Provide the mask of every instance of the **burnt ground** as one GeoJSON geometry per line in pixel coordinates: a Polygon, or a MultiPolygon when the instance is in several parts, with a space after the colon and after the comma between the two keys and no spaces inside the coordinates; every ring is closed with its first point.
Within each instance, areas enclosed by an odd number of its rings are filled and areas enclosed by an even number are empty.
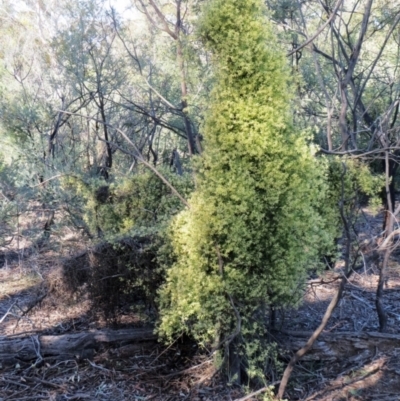
{"type": "MultiPolygon", "coordinates": [[[[91,360],[70,360],[59,362],[45,362],[39,366],[3,368],[0,360],[0,401],[39,400],[190,400],[236,400],[245,396],[245,389],[225,385],[215,373],[211,359],[198,352],[194,344],[187,341],[173,344],[169,347],[159,344],[150,349],[138,349],[126,356],[106,350],[96,354],[91,360]]],[[[85,245],[79,234],[66,229],[52,232],[53,242],[39,251],[32,250],[29,240],[29,224],[35,224],[31,218],[20,224],[25,237],[11,238],[3,249],[0,272],[0,336],[32,336],[40,334],[63,334],[105,327],[107,323],[92,311],[91,304],[84,292],[71,294],[64,286],[61,259],[82,251],[85,245]],[[23,249],[30,249],[24,255],[23,249]]],[[[302,361],[296,366],[288,387],[287,400],[323,400],[330,401],[393,400],[400,399],[400,343],[398,348],[386,349],[377,347],[374,355],[350,363],[345,359],[329,363],[322,360],[302,361]]],[[[378,270],[374,263],[366,262],[362,269],[355,273],[346,285],[345,293],[324,332],[375,332],[379,329],[375,307],[375,291],[378,279],[378,270]]],[[[336,278],[342,267],[339,261],[334,270],[327,271],[320,277],[310,279],[302,305],[297,309],[278,312],[277,328],[293,332],[314,330],[318,325],[329,302],[338,287],[336,278]]],[[[400,333],[400,246],[393,253],[390,261],[384,299],[389,318],[388,333],[400,333]]],[[[360,223],[360,240],[379,234],[383,216],[372,216],[365,210],[365,220],[360,223]]],[[[126,308],[119,318],[119,326],[130,327],[143,324],[143,317],[126,308]]]]}

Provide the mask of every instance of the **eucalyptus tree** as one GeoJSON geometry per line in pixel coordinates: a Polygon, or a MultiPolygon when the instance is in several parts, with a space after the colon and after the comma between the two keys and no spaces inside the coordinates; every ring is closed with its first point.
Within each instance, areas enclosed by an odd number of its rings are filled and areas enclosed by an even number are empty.
{"type": "MultiPolygon", "coordinates": [[[[122,87],[126,80],[123,61],[116,52],[115,41],[116,34],[104,8],[98,2],[87,1],[65,7],[65,16],[69,22],[68,26],[58,32],[53,41],[52,46],[56,54],[58,64],[64,79],[64,87],[71,101],[64,110],[73,114],[82,109],[88,120],[83,122],[84,130],[88,130],[87,137],[95,146],[88,149],[87,166],[97,166],[100,174],[107,178],[113,165],[113,142],[118,142],[118,136],[112,127],[115,123],[117,128],[120,114],[114,103],[118,95],[117,91],[122,87]],[[77,106],[74,110],[74,102],[77,106]]],[[[64,119],[69,119],[70,114],[66,113],[64,119]]],[[[83,117],[78,116],[78,121],[83,117]]]]}
{"type": "Polygon", "coordinates": [[[48,76],[51,74],[45,72],[49,65],[50,60],[44,50],[51,33],[48,26],[43,21],[39,22],[37,16],[43,10],[34,10],[27,4],[23,7],[8,7],[6,2],[1,10],[6,16],[7,23],[2,26],[5,34],[3,38],[7,37],[7,41],[3,40],[1,44],[2,59],[5,72],[2,76],[2,81],[4,88],[0,104],[1,121],[4,132],[3,139],[8,136],[31,153],[31,161],[38,164],[38,168],[43,170],[44,166],[46,149],[46,135],[52,124],[52,117],[51,106],[57,95],[49,83],[48,76]]]}
{"type": "Polygon", "coordinates": [[[374,0],[354,1],[339,1],[333,2],[285,2],[291,11],[285,15],[282,9],[283,5],[279,2],[268,1],[277,23],[282,27],[287,47],[296,64],[296,72],[301,73],[302,81],[299,93],[302,112],[320,127],[324,127],[325,138],[321,138],[320,145],[330,151],[334,149],[345,151],[370,150],[395,144],[397,140],[396,130],[398,97],[399,90],[398,81],[399,53],[398,38],[400,15],[400,3],[374,0]],[[386,121],[389,125],[386,134],[391,138],[384,138],[378,134],[380,121],[386,121]],[[308,43],[304,48],[301,43],[308,43]],[[315,32],[320,33],[313,38],[315,32]],[[382,141],[388,142],[385,146],[382,141]]]}
{"type": "Polygon", "coordinates": [[[126,24],[125,29],[120,31],[120,37],[130,58],[132,65],[146,91],[142,93],[148,98],[148,108],[144,107],[133,100],[132,107],[143,113],[156,126],[176,134],[187,141],[187,152],[190,156],[201,151],[199,128],[200,115],[203,108],[202,95],[207,87],[208,81],[206,56],[200,44],[195,38],[193,25],[197,18],[197,2],[179,0],[172,2],[153,0],[139,0],[134,2],[134,7],[137,15],[143,15],[148,22],[144,26],[142,20],[133,21],[130,25],[126,24]]]}
{"type": "MultiPolygon", "coordinates": [[[[295,60],[295,72],[301,75],[302,82],[299,86],[298,103],[302,116],[315,125],[323,152],[360,158],[369,163],[372,168],[386,174],[386,183],[383,195],[386,212],[384,222],[385,236],[390,236],[393,229],[393,215],[395,211],[395,190],[396,176],[400,159],[399,81],[400,23],[400,2],[383,0],[299,2],[291,1],[277,2],[267,1],[277,24],[282,27],[283,37],[295,60]],[[291,13],[284,13],[282,7],[285,3],[291,13]]],[[[381,330],[385,329],[386,321],[382,300],[382,294],[385,271],[389,256],[387,251],[382,265],[377,297],[377,306],[381,330]]]]}

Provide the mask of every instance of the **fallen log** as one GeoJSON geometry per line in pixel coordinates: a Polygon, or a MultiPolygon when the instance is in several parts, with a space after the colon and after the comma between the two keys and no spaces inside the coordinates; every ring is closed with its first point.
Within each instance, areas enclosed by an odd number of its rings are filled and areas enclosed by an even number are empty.
{"type": "Polygon", "coordinates": [[[75,359],[79,360],[92,358],[96,352],[112,346],[112,347],[126,349],[129,344],[132,349],[136,349],[152,347],[156,344],[156,337],[152,328],[134,328],[130,329],[112,330],[107,329],[78,333],[59,335],[42,335],[38,334],[22,337],[0,337],[0,369],[11,366],[33,364],[38,363],[44,360],[55,360],[57,361],[75,359]]]}
{"type": "MultiPolygon", "coordinates": [[[[132,328],[128,329],[112,330],[108,329],[61,335],[40,335],[0,337],[0,369],[12,366],[33,364],[43,360],[61,361],[71,359],[81,360],[94,358],[95,353],[111,347],[111,355],[123,358],[129,356],[141,350],[151,348],[156,345],[157,338],[152,328],[132,328]]],[[[352,363],[375,356],[379,352],[390,352],[400,348],[400,334],[392,334],[373,332],[338,332],[336,333],[322,333],[311,349],[302,359],[308,361],[345,361],[352,363]]],[[[283,355],[288,353],[295,352],[310,338],[311,332],[297,332],[283,331],[285,332],[274,333],[283,355]]]]}
{"type": "MultiPolygon", "coordinates": [[[[392,352],[395,348],[400,349],[400,334],[392,334],[376,332],[337,332],[335,333],[322,333],[315,342],[311,350],[303,356],[302,360],[314,361],[318,360],[327,362],[334,361],[345,360],[349,362],[353,362],[375,356],[378,352],[392,352]]],[[[307,340],[311,337],[312,332],[305,332],[297,331],[295,332],[287,331],[276,333],[277,341],[282,350],[286,350],[290,352],[295,352],[302,347],[307,340]]]]}

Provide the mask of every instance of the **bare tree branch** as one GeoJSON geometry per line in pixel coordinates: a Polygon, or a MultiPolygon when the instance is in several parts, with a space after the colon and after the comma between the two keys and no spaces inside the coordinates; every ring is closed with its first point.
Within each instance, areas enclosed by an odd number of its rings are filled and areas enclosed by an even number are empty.
{"type": "Polygon", "coordinates": [[[297,47],[293,50],[291,52],[287,53],[287,57],[291,56],[292,55],[308,45],[314,41],[323,31],[332,21],[336,15],[336,13],[343,1],[344,0],[338,0],[330,16],[326,22],[308,39],[301,45],[297,47]]]}

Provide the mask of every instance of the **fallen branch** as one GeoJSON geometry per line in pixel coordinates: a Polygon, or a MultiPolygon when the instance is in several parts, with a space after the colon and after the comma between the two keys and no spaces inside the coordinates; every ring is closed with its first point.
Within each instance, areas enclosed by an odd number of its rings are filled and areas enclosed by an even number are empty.
{"type": "Polygon", "coordinates": [[[107,346],[124,346],[130,343],[140,343],[143,347],[155,345],[156,339],[152,328],[135,328],[131,329],[111,330],[98,330],[86,332],[61,335],[43,335],[29,336],[17,338],[13,337],[0,337],[0,360],[3,367],[27,364],[38,363],[44,360],[80,360],[92,358],[96,352],[107,346]]]}

